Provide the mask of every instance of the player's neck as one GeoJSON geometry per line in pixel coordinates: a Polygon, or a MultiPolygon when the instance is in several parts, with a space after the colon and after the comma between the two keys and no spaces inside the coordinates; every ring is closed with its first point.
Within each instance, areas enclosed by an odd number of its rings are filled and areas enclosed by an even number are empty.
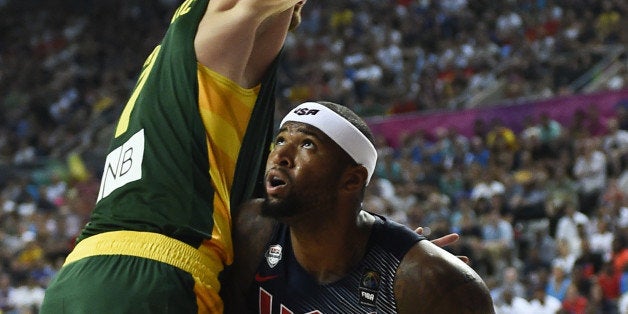
{"type": "Polygon", "coordinates": [[[369,214],[363,212],[357,217],[353,217],[353,221],[349,223],[338,223],[330,224],[316,231],[309,230],[305,232],[299,228],[291,228],[291,240],[295,256],[300,265],[307,271],[321,284],[330,283],[338,280],[345,276],[362,258],[365,254],[374,218],[369,214]]]}

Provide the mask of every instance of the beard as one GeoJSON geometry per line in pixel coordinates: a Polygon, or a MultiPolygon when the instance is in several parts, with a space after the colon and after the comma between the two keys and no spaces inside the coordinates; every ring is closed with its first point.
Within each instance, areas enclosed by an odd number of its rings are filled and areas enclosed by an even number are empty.
{"type": "Polygon", "coordinates": [[[313,210],[329,207],[333,206],[336,202],[337,198],[337,193],[332,189],[328,189],[328,190],[315,192],[310,190],[303,194],[298,194],[290,193],[285,199],[277,199],[271,200],[266,196],[261,206],[261,215],[265,217],[277,219],[287,218],[291,218],[303,213],[313,210]]]}
{"type": "Polygon", "coordinates": [[[297,214],[296,210],[303,207],[301,200],[293,194],[290,194],[287,198],[280,200],[270,200],[267,196],[265,197],[261,207],[261,215],[265,217],[274,218],[276,219],[281,218],[288,218],[293,216],[297,214]]]}

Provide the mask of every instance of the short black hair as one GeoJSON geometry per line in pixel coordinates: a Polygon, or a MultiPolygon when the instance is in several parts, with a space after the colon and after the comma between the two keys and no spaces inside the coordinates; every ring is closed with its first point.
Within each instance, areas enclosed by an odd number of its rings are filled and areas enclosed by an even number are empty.
{"type": "Polygon", "coordinates": [[[327,101],[316,101],[316,103],[320,104],[328,108],[344,118],[357,128],[362,134],[366,136],[369,141],[375,146],[374,137],[369,127],[364,120],[357,115],[357,114],[347,107],[339,104],[327,101]]]}

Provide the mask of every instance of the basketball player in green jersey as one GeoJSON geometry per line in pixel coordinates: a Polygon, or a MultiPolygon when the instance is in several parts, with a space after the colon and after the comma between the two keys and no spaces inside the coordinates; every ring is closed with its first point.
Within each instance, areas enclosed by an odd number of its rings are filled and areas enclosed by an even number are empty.
{"type": "Polygon", "coordinates": [[[219,275],[233,260],[231,232],[231,209],[253,196],[256,185],[260,183],[273,125],[275,75],[278,58],[288,31],[299,23],[303,0],[185,0],[176,11],[162,41],[147,58],[134,89],[120,116],[103,170],[99,194],[91,219],[78,238],[76,246],[47,290],[40,313],[223,313],[223,302],[219,295],[219,275]]]}

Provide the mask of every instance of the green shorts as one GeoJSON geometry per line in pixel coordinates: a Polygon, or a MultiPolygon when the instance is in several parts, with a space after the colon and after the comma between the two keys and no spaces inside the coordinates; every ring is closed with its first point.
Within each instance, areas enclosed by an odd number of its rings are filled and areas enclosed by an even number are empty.
{"type": "Polygon", "coordinates": [[[199,266],[205,260],[199,261],[198,254],[191,254],[195,249],[179,241],[155,234],[123,231],[125,232],[112,232],[94,236],[81,241],[67,259],[65,264],[49,285],[40,312],[44,314],[119,313],[222,313],[223,307],[222,301],[218,296],[219,284],[213,282],[207,278],[216,278],[208,269],[209,263],[199,266]],[[150,257],[159,251],[158,256],[150,257]]]}
{"type": "Polygon", "coordinates": [[[115,255],[103,255],[85,258],[63,267],[46,290],[46,296],[40,313],[52,313],[57,314],[68,313],[199,313],[193,288],[195,283],[193,277],[181,269],[153,260],[131,256],[115,255]]]}

